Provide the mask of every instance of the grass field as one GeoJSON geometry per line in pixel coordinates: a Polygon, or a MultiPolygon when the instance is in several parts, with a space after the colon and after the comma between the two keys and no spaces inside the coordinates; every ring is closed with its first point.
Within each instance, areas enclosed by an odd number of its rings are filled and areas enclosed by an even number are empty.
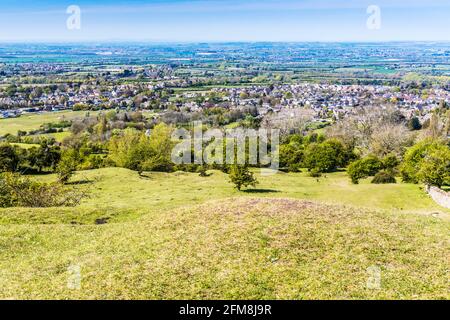
{"type": "MultiPolygon", "coordinates": [[[[36,130],[40,128],[41,125],[45,123],[56,122],[63,120],[72,120],[76,118],[84,117],[86,113],[85,111],[62,111],[60,112],[47,112],[39,114],[30,114],[15,118],[0,119],[0,136],[7,134],[11,134],[16,135],[19,130],[26,131],[36,130]]],[[[92,114],[96,112],[90,112],[92,114]]]]}
{"type": "MultiPolygon", "coordinates": [[[[33,209],[0,209],[0,298],[117,299],[200,299],[204,298],[277,299],[361,299],[395,299],[449,299],[449,270],[450,228],[449,211],[434,204],[416,184],[373,185],[366,181],[359,185],[351,185],[344,173],[333,174],[318,181],[303,174],[279,174],[269,177],[259,177],[258,189],[240,193],[234,190],[223,173],[214,171],[210,177],[202,178],[196,174],[180,173],[148,173],[143,177],[124,169],[111,168],[77,173],[78,187],[91,189],[91,197],[75,208],[33,209]],[[75,289],[67,287],[72,265],[81,270],[81,287],[75,289]],[[369,289],[366,284],[374,268],[380,271],[381,283],[379,289],[369,289]]],[[[40,180],[53,180],[55,176],[39,176],[40,180]]]]}

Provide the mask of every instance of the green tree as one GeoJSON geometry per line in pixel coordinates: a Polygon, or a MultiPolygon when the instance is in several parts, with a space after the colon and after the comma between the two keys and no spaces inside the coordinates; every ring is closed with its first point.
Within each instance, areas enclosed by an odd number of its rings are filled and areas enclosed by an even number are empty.
{"type": "Polygon", "coordinates": [[[375,156],[372,155],[356,161],[350,164],[347,170],[347,172],[351,179],[354,184],[358,184],[360,179],[363,179],[375,175],[383,168],[383,164],[381,160],[375,156]]]}
{"type": "Polygon", "coordinates": [[[292,172],[296,172],[300,169],[303,159],[304,153],[303,146],[296,143],[291,143],[287,144],[280,145],[279,155],[280,159],[280,168],[286,168],[292,172]]]}
{"type": "Polygon", "coordinates": [[[173,167],[171,160],[171,154],[173,146],[171,139],[172,128],[164,124],[158,124],[151,132],[150,136],[133,129],[127,129],[122,133],[112,138],[109,144],[109,158],[119,167],[127,168],[131,170],[140,171],[162,171],[164,172],[171,171],[173,167]]]}
{"type": "Polygon", "coordinates": [[[20,160],[18,155],[14,147],[8,143],[1,143],[0,146],[0,172],[13,172],[17,170],[19,165],[20,160]]]}
{"type": "Polygon", "coordinates": [[[400,162],[396,155],[394,154],[390,154],[388,155],[382,159],[383,164],[383,168],[392,173],[396,172],[398,170],[396,170],[400,163],[400,162]]]}
{"type": "Polygon", "coordinates": [[[254,177],[253,173],[249,171],[248,167],[243,165],[234,164],[231,168],[229,173],[230,181],[230,182],[234,184],[237,190],[241,191],[242,187],[252,186],[255,187],[258,182],[256,178],[254,177]]]}
{"type": "Polygon", "coordinates": [[[428,185],[435,186],[440,188],[444,185],[450,185],[450,148],[445,145],[440,145],[428,152],[421,162],[420,164],[420,168],[417,174],[417,177],[419,181],[428,185]]]}
{"type": "Polygon", "coordinates": [[[67,149],[62,152],[61,159],[57,166],[56,171],[58,174],[59,181],[64,184],[68,183],[73,174],[76,170],[79,163],[79,152],[74,149],[67,149]]]}
{"type": "Polygon", "coordinates": [[[305,153],[304,162],[305,167],[309,169],[310,171],[314,169],[318,172],[322,173],[335,171],[338,167],[345,166],[348,158],[346,151],[342,143],[338,140],[332,139],[333,140],[328,140],[319,144],[315,143],[310,144],[306,149],[305,153]]]}

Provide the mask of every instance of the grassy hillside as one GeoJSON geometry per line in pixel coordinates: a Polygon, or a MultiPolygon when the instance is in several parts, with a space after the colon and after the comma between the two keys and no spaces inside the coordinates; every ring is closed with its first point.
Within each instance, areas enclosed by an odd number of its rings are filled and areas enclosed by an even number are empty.
{"type": "MultiPolygon", "coordinates": [[[[448,211],[435,205],[416,185],[371,185],[366,181],[359,186],[351,185],[343,173],[334,174],[318,181],[300,174],[281,174],[271,177],[260,177],[259,190],[243,193],[234,192],[225,175],[217,171],[205,179],[195,174],[177,173],[173,174],[149,173],[143,178],[125,169],[104,169],[78,173],[75,180],[82,183],[77,186],[91,189],[91,198],[75,209],[0,209],[0,298],[135,298],[139,299],[230,298],[252,299],[375,298],[450,298],[448,287],[448,260],[450,225],[448,211]],[[81,271],[81,290],[72,290],[67,287],[69,266],[78,266],[81,271]],[[381,286],[379,290],[367,289],[366,284],[369,277],[368,268],[379,268],[381,272],[381,286]]],[[[50,180],[54,176],[42,176],[37,179],[50,180]]]]}
{"type": "MultiPolygon", "coordinates": [[[[119,168],[107,168],[107,169],[79,172],[74,179],[77,188],[89,189],[90,198],[85,200],[82,205],[76,208],[36,209],[0,209],[0,224],[11,223],[17,224],[26,223],[60,223],[93,224],[97,218],[105,218],[112,222],[120,222],[130,220],[148,213],[174,209],[179,207],[200,204],[209,200],[242,197],[286,198],[314,200],[329,204],[341,204],[372,209],[381,209],[393,212],[402,212],[428,214],[439,212],[446,215],[449,211],[436,205],[418,185],[400,183],[396,185],[372,185],[369,180],[362,181],[360,185],[353,185],[345,173],[334,173],[318,180],[310,177],[306,174],[282,173],[272,176],[260,177],[258,169],[256,175],[260,183],[257,189],[250,189],[245,192],[237,192],[228,181],[228,176],[218,171],[213,171],[211,177],[203,178],[197,174],[180,172],[171,174],[163,173],[146,173],[142,178],[135,172],[119,168]]],[[[44,181],[57,180],[55,175],[35,177],[44,181]]]]}

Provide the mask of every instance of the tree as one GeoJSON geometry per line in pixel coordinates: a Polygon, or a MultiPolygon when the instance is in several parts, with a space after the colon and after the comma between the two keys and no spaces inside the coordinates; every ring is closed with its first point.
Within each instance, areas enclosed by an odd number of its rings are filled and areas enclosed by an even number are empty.
{"type": "Polygon", "coordinates": [[[371,153],[375,154],[378,156],[383,157],[389,154],[393,153],[397,155],[403,155],[405,148],[411,146],[414,142],[412,133],[408,131],[406,127],[402,125],[390,124],[382,125],[371,135],[370,149],[371,153]]]}
{"type": "Polygon", "coordinates": [[[234,184],[237,190],[241,191],[242,187],[252,186],[255,187],[258,182],[256,178],[254,177],[253,173],[249,171],[248,167],[243,165],[234,164],[231,168],[229,175],[230,179],[230,182],[234,184]]]}
{"type": "Polygon", "coordinates": [[[440,145],[440,146],[430,151],[423,159],[420,165],[420,169],[417,174],[418,180],[428,185],[439,187],[450,184],[450,148],[444,145],[440,145]]]}
{"type": "Polygon", "coordinates": [[[435,111],[431,116],[430,120],[426,133],[427,137],[431,138],[432,139],[438,139],[443,137],[444,135],[444,129],[445,131],[444,125],[439,116],[435,111]]]}
{"type": "Polygon", "coordinates": [[[114,137],[110,140],[109,147],[109,158],[114,162],[116,166],[133,170],[138,170],[140,163],[145,156],[143,153],[149,152],[151,151],[144,150],[145,145],[149,146],[148,145],[148,137],[134,129],[126,129],[119,135],[114,137]]]}
{"type": "Polygon", "coordinates": [[[40,172],[45,168],[49,168],[53,171],[56,167],[61,157],[60,147],[56,146],[52,146],[48,144],[48,143],[45,139],[38,148],[34,147],[29,150],[27,155],[27,159],[30,165],[37,168],[38,172],[40,172]]]}
{"type": "Polygon", "coordinates": [[[396,172],[397,167],[399,166],[400,162],[397,157],[397,156],[393,154],[390,154],[388,155],[382,159],[383,167],[385,169],[388,171],[393,173],[396,172]]]}
{"type": "Polygon", "coordinates": [[[294,172],[299,171],[303,158],[304,153],[303,150],[303,146],[296,143],[291,143],[287,144],[280,145],[279,155],[280,159],[280,166],[283,168],[288,168],[289,171],[294,172]]]}
{"type": "Polygon", "coordinates": [[[13,172],[17,170],[20,160],[18,155],[14,147],[11,145],[7,143],[1,143],[0,146],[0,172],[13,172]]]}
{"type": "Polygon", "coordinates": [[[309,145],[305,152],[304,164],[310,171],[314,169],[318,172],[322,173],[327,172],[331,172],[337,169],[338,167],[345,166],[348,158],[344,147],[342,143],[337,140],[332,139],[319,144],[315,143],[309,145]]]}
{"type": "MultiPolygon", "coordinates": [[[[148,158],[143,163],[144,169],[150,171],[157,171],[170,172],[173,168],[173,164],[171,160],[171,155],[174,144],[171,137],[172,135],[172,128],[164,123],[161,123],[154,127],[152,131],[150,136],[149,143],[150,153],[148,158]]],[[[145,145],[143,148],[146,149],[145,145]]],[[[146,154],[145,152],[142,153],[146,154]]]]}
{"type": "Polygon", "coordinates": [[[418,183],[421,182],[426,184],[440,187],[450,183],[450,147],[444,142],[431,140],[427,139],[418,143],[408,150],[401,165],[400,171],[404,182],[418,183]]]}
{"type": "Polygon", "coordinates": [[[360,179],[363,179],[375,175],[383,168],[383,164],[381,160],[375,156],[371,155],[367,157],[356,161],[350,164],[348,168],[347,172],[351,179],[354,184],[358,184],[360,179]]]}
{"type": "Polygon", "coordinates": [[[59,181],[64,184],[68,182],[73,174],[76,170],[79,163],[79,153],[74,149],[68,149],[63,152],[61,156],[61,159],[56,169],[56,170],[58,174],[59,181]]]}
{"type": "Polygon", "coordinates": [[[152,131],[150,136],[133,129],[127,129],[121,134],[112,138],[109,144],[109,157],[117,166],[137,171],[161,171],[165,172],[173,170],[173,164],[171,161],[171,155],[173,144],[171,138],[172,128],[164,124],[158,124],[152,131]]]}

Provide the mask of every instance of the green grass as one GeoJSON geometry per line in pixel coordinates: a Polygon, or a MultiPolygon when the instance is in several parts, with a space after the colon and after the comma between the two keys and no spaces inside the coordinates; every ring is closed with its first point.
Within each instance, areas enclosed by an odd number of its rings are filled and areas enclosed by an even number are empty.
{"type": "Polygon", "coordinates": [[[41,146],[38,144],[33,144],[17,143],[11,143],[11,145],[19,147],[23,149],[30,149],[34,147],[38,148],[41,146]]]}
{"type": "MultiPolygon", "coordinates": [[[[437,206],[415,185],[373,185],[366,181],[359,185],[351,185],[344,173],[333,174],[318,181],[303,174],[279,174],[269,177],[259,177],[259,190],[247,193],[234,191],[223,173],[214,171],[212,176],[203,179],[196,174],[178,173],[171,174],[149,173],[142,179],[137,173],[122,169],[109,168],[78,173],[74,181],[84,182],[76,187],[91,189],[91,197],[75,208],[34,209],[20,208],[0,210],[0,298],[51,299],[228,299],[362,299],[449,299],[448,282],[448,259],[450,226],[449,211],[437,206]],[[81,267],[81,288],[73,291],[67,287],[68,269],[72,264],[81,267]],[[366,283],[369,276],[367,268],[377,267],[381,272],[381,286],[379,290],[368,289],[366,283]],[[95,220],[101,218],[109,223],[96,225],[95,220]]],[[[55,176],[39,176],[44,181],[54,180],[55,176]]]]}
{"type": "Polygon", "coordinates": [[[64,132],[53,133],[49,134],[42,134],[39,136],[53,138],[58,142],[61,142],[66,138],[70,136],[72,134],[68,131],[64,131],[64,132]]]}
{"type": "MultiPolygon", "coordinates": [[[[45,123],[56,122],[63,120],[72,120],[76,118],[84,117],[86,113],[85,111],[63,111],[61,112],[47,112],[39,114],[30,114],[15,118],[0,119],[0,136],[7,134],[11,134],[16,135],[19,130],[26,131],[30,131],[39,129],[41,125],[45,123]]],[[[89,113],[93,114],[96,112],[91,112],[89,113]]]]}

